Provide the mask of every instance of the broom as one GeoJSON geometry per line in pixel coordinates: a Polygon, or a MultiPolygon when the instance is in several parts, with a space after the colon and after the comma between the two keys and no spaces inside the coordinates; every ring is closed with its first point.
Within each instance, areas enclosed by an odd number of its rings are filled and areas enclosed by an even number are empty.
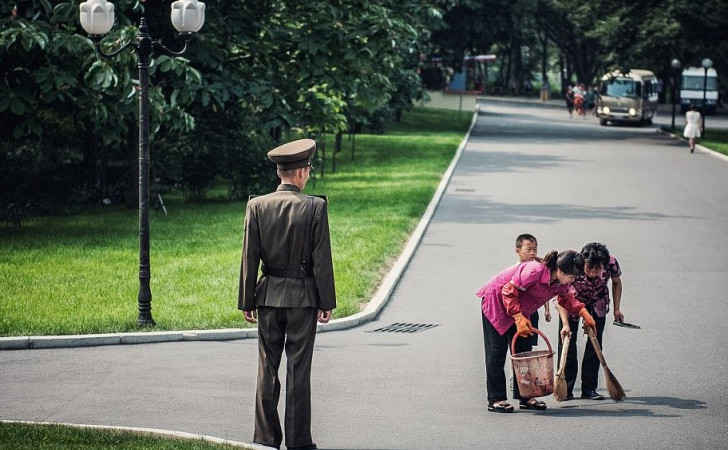
{"type": "Polygon", "coordinates": [[[564,401],[567,397],[568,388],[566,379],[565,378],[565,364],[570,341],[570,336],[563,337],[562,347],[562,351],[559,363],[559,367],[554,380],[554,390],[553,395],[555,400],[559,402],[564,401]]]}
{"type": "Polygon", "coordinates": [[[599,344],[592,327],[585,327],[590,340],[603,369],[607,388],[610,397],[616,401],[622,401],[625,397],[625,393],[619,382],[608,367],[603,355],[599,344]]]}

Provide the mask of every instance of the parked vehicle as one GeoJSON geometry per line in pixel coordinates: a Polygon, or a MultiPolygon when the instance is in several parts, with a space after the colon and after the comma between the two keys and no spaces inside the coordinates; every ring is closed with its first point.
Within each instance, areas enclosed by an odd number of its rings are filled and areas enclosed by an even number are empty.
{"type": "Polygon", "coordinates": [[[709,114],[715,112],[718,99],[718,82],[717,71],[712,68],[708,69],[707,76],[704,68],[700,67],[686,67],[683,71],[680,92],[681,111],[685,112],[690,106],[695,106],[700,109],[709,114]],[[705,87],[705,105],[703,105],[704,91],[705,87]]]}
{"type": "Polygon", "coordinates": [[[614,71],[603,76],[600,88],[600,95],[597,101],[597,115],[601,125],[605,125],[609,122],[626,122],[646,124],[651,124],[658,106],[658,81],[653,72],[639,69],[631,69],[627,74],[620,71],[614,71]]]}

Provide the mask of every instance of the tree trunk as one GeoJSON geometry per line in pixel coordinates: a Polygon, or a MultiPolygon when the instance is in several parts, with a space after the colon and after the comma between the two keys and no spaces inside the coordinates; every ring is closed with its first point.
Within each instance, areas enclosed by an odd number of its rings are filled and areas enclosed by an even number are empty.
{"type": "Polygon", "coordinates": [[[546,86],[548,79],[547,81],[548,46],[548,40],[544,32],[541,42],[542,44],[542,58],[541,63],[542,74],[541,72],[542,78],[542,86],[546,86]]]}
{"type": "Polygon", "coordinates": [[[522,18],[519,16],[514,18],[513,26],[512,28],[510,45],[511,57],[511,66],[509,82],[509,88],[514,95],[518,95],[521,93],[523,82],[523,78],[522,43],[522,37],[521,30],[522,18]]]}
{"type": "Polygon", "coordinates": [[[355,131],[350,134],[351,146],[351,158],[353,162],[355,158],[356,136],[356,133],[355,131]]]}

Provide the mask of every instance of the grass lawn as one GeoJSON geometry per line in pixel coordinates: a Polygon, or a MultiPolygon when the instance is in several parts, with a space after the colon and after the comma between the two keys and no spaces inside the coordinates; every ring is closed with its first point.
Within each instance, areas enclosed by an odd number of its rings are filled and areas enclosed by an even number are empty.
{"type": "MultiPolygon", "coordinates": [[[[68,217],[42,217],[28,220],[20,230],[0,229],[0,335],[84,334],[136,330],[138,279],[138,212],[114,205],[68,217]]],[[[356,139],[356,160],[351,162],[350,142],[345,137],[343,150],[337,157],[337,172],[330,173],[331,163],[327,162],[325,178],[309,182],[305,192],[328,195],[338,306],[334,317],[343,317],[359,311],[361,303],[368,300],[389,266],[400,252],[408,236],[424,211],[468,126],[471,116],[445,110],[418,108],[404,115],[401,123],[391,124],[384,135],[359,135],[356,139]]],[[[187,203],[178,196],[165,196],[169,217],[154,209],[150,214],[152,312],[157,325],[156,330],[203,329],[246,326],[237,307],[244,203],[225,200],[225,191],[222,187],[210,193],[205,202],[187,203]]],[[[329,139],[326,155],[330,158],[333,142],[329,139]]]]}
{"type": "Polygon", "coordinates": [[[728,155],[728,130],[722,129],[721,130],[711,129],[708,128],[705,133],[705,137],[699,140],[698,139],[698,143],[711,149],[719,152],[725,155],[728,155]]]}
{"type": "Polygon", "coordinates": [[[214,444],[199,440],[186,440],[157,437],[122,431],[83,429],[72,427],[56,425],[40,425],[0,423],[0,448],[10,450],[63,450],[72,449],[115,450],[119,449],[138,450],[227,450],[240,448],[228,445],[214,444]]]}
{"type": "MultiPolygon", "coordinates": [[[[704,138],[697,139],[696,143],[704,146],[728,156],[728,130],[722,129],[713,129],[707,128],[704,138]]],[[[682,129],[677,128],[670,130],[670,127],[666,127],[665,129],[681,136],[682,136],[682,129]]]]}

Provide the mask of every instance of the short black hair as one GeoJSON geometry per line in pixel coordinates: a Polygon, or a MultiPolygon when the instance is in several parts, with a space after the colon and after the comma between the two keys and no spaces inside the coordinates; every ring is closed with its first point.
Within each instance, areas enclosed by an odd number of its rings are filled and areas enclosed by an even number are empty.
{"type": "Polygon", "coordinates": [[[587,243],[582,249],[581,252],[587,267],[595,268],[600,266],[605,268],[609,264],[610,258],[610,253],[606,246],[597,242],[587,243]]]}
{"type": "Polygon", "coordinates": [[[516,248],[521,248],[523,241],[530,241],[537,245],[538,245],[538,243],[536,237],[530,234],[526,233],[522,234],[521,234],[517,237],[515,242],[516,248]]]}

